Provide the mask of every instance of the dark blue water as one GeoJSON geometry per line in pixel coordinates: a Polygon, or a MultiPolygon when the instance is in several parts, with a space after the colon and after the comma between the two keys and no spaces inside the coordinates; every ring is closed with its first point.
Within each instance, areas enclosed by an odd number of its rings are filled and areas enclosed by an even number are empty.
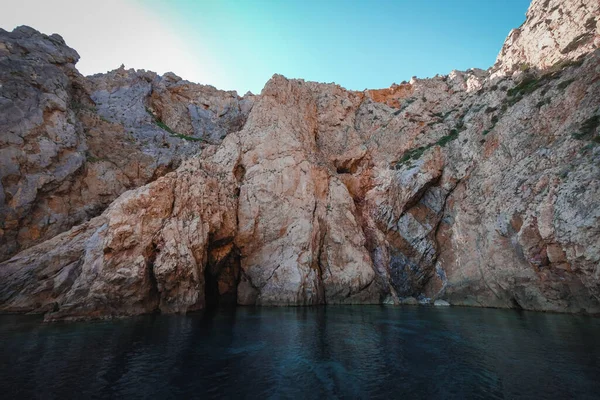
{"type": "Polygon", "coordinates": [[[38,317],[0,316],[0,398],[6,398],[254,398],[426,398],[430,399],[497,398],[600,398],[600,318],[487,309],[359,306],[309,308],[245,308],[186,316],[146,316],[114,321],[43,324],[38,317]]]}

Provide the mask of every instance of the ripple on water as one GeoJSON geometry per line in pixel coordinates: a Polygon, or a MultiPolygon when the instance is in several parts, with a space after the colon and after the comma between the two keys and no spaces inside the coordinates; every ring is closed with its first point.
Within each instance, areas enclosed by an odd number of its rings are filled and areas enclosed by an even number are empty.
{"type": "Polygon", "coordinates": [[[0,316],[0,391],[4,398],[50,397],[59,398],[81,397],[172,398],[178,397],[229,398],[385,398],[395,397],[422,398],[598,398],[600,369],[600,320],[588,317],[485,309],[358,306],[301,308],[243,308],[186,316],[149,316],[113,321],[43,324],[38,317],[0,316]]]}

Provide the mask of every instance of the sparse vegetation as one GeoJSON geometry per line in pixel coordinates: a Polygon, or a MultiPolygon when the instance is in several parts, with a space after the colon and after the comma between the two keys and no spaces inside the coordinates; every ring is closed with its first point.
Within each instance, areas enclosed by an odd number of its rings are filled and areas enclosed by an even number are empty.
{"type": "Polygon", "coordinates": [[[450,134],[443,137],[436,142],[436,144],[442,147],[443,147],[448,143],[458,138],[459,132],[455,129],[453,129],[450,133],[450,134]]]}
{"type": "Polygon", "coordinates": [[[582,154],[594,148],[596,144],[594,143],[590,143],[580,149],[579,152],[581,154],[582,154]]]}
{"type": "Polygon", "coordinates": [[[71,100],[70,104],[70,108],[75,111],[79,111],[83,110],[92,112],[96,113],[98,109],[94,106],[87,105],[75,100],[71,100]]]}
{"type": "Polygon", "coordinates": [[[428,149],[433,146],[431,144],[426,146],[421,146],[417,148],[406,151],[403,156],[396,164],[396,169],[398,169],[402,166],[406,164],[410,161],[419,159],[424,153],[427,149],[428,149]]]}
{"type": "Polygon", "coordinates": [[[526,94],[533,93],[537,89],[538,89],[541,83],[541,79],[539,79],[533,76],[528,76],[522,80],[519,84],[512,88],[507,91],[507,95],[510,97],[521,97],[526,94]]]}
{"type": "MultiPolygon", "coordinates": [[[[584,60],[574,61],[565,60],[557,63],[553,66],[545,73],[538,77],[531,75],[524,77],[524,79],[514,87],[507,90],[507,98],[505,101],[505,105],[513,105],[520,101],[525,95],[530,94],[534,92],[552,80],[558,79],[560,77],[562,70],[570,66],[580,65],[584,60]]],[[[558,89],[563,90],[574,81],[574,79],[570,79],[558,84],[558,89]]],[[[542,95],[545,95],[548,90],[547,85],[543,90],[542,95]]]]}
{"type": "Polygon", "coordinates": [[[559,61],[549,68],[549,72],[556,72],[561,71],[569,67],[574,66],[578,66],[582,65],[584,60],[583,59],[575,60],[571,60],[567,59],[559,61]]]}
{"type": "Polygon", "coordinates": [[[571,83],[575,81],[575,79],[573,78],[564,81],[558,84],[557,87],[559,90],[563,90],[568,87],[571,83]]]}
{"type": "Polygon", "coordinates": [[[448,143],[458,138],[460,130],[455,128],[450,131],[449,135],[444,136],[434,143],[408,150],[403,155],[396,163],[395,169],[399,169],[410,162],[418,159],[429,149],[436,145],[441,147],[445,147],[448,143]]]}
{"type": "Polygon", "coordinates": [[[172,129],[161,120],[155,116],[151,110],[147,106],[145,111],[151,116],[154,123],[160,128],[168,132],[173,137],[179,138],[184,140],[196,142],[205,141],[203,138],[199,138],[178,133],[172,129]]]}
{"type": "Polygon", "coordinates": [[[403,111],[405,109],[411,104],[417,100],[414,98],[407,98],[403,104],[401,106],[399,112],[403,111]]]}
{"type": "Polygon", "coordinates": [[[544,98],[536,104],[536,106],[538,109],[545,105],[550,104],[551,102],[551,98],[544,98]]]}
{"type": "Polygon", "coordinates": [[[165,123],[158,119],[157,118],[154,122],[157,126],[173,135],[177,135],[178,134],[174,131],[168,126],[165,123]]]}
{"type": "Polygon", "coordinates": [[[95,163],[103,161],[106,159],[98,158],[88,153],[86,153],[86,161],[89,163],[95,163]]]}
{"type": "Polygon", "coordinates": [[[524,95],[532,93],[539,88],[540,84],[540,79],[531,76],[527,77],[514,87],[507,91],[507,96],[506,103],[511,106],[517,103],[522,99],[524,95]]]}
{"type": "Polygon", "coordinates": [[[204,139],[190,136],[182,134],[174,133],[172,133],[171,136],[190,141],[198,142],[200,141],[204,141],[204,139]]]}
{"type": "Polygon", "coordinates": [[[596,115],[583,122],[578,133],[572,133],[572,137],[577,140],[589,140],[597,144],[600,143],[600,135],[596,134],[596,130],[600,124],[600,115],[596,115]]]}
{"type": "Polygon", "coordinates": [[[523,72],[528,71],[530,69],[530,65],[527,63],[521,63],[519,66],[519,70],[523,72]]]}

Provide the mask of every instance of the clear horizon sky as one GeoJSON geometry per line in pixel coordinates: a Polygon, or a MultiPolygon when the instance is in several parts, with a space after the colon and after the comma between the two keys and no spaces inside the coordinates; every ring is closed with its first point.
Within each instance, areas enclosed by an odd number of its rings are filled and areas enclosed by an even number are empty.
{"type": "Polygon", "coordinates": [[[323,82],[334,82],[353,90],[384,88],[415,76],[422,78],[470,68],[488,69],[494,62],[508,33],[524,21],[529,0],[306,0],[99,0],[1,0],[0,28],[10,30],[19,25],[29,25],[46,34],[58,33],[82,56],[76,67],[85,75],[109,71],[123,64],[128,68],[145,69],[162,73],[171,71],[187,80],[212,85],[220,89],[259,93],[268,79],[276,72],[287,77],[323,82]]]}

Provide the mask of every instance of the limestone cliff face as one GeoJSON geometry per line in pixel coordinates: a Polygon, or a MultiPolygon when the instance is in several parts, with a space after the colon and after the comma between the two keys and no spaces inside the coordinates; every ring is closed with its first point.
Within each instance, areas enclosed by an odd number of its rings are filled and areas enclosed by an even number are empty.
{"type": "Polygon", "coordinates": [[[521,27],[512,30],[508,36],[495,64],[494,69],[504,74],[533,67],[544,69],[552,66],[565,59],[574,59],[595,49],[600,47],[600,2],[591,0],[533,0],[527,13],[527,19],[521,27]]]}
{"type": "Polygon", "coordinates": [[[121,69],[89,78],[81,76],[74,65],[80,56],[57,35],[45,36],[30,28],[20,27],[11,32],[0,31],[0,260],[6,259],[19,251],[48,239],[100,213],[120,194],[127,190],[141,186],[174,169],[185,159],[201,150],[207,142],[219,143],[226,133],[240,129],[252,105],[252,95],[242,99],[233,93],[187,82],[171,74],[160,77],[153,73],[121,69]]]}
{"type": "Polygon", "coordinates": [[[77,55],[56,36],[46,37],[26,27],[0,35],[1,91],[19,85],[28,91],[3,95],[0,116],[3,144],[1,166],[4,201],[2,241],[5,260],[0,266],[0,311],[46,313],[47,319],[117,316],[153,312],[187,312],[219,301],[246,305],[298,305],[354,303],[431,303],[440,298],[456,305],[507,307],[554,311],[600,313],[600,50],[596,50],[597,28],[586,20],[599,17],[596,1],[533,1],[518,37],[511,32],[495,66],[488,71],[472,70],[364,92],[351,92],[337,85],[291,80],[275,74],[259,96],[245,96],[183,81],[173,75],[121,69],[84,79],[73,67],[77,55]],[[559,44],[579,36],[592,39],[567,51],[559,44]],[[43,71],[63,83],[46,87],[36,83],[43,71]],[[8,73],[27,68],[41,71],[21,76],[8,73]],[[555,45],[535,49],[549,35],[555,45]]]}

